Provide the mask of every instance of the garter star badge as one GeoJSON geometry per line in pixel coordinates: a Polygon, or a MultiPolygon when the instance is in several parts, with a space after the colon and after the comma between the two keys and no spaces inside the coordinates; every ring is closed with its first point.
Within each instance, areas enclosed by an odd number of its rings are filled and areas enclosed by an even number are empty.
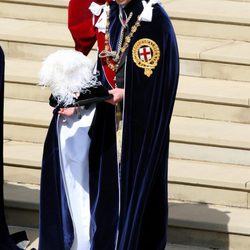
{"type": "Polygon", "coordinates": [[[159,47],[153,40],[145,38],[146,39],[141,39],[137,41],[133,47],[132,53],[133,59],[137,66],[144,69],[144,74],[149,77],[153,74],[153,70],[157,65],[160,58],[160,51],[159,47]]]}

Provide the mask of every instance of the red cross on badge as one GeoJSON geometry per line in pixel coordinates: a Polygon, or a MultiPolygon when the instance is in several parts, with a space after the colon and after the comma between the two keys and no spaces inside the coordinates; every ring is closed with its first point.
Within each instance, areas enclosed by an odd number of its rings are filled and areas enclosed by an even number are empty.
{"type": "Polygon", "coordinates": [[[150,47],[142,47],[144,48],[140,48],[139,51],[139,55],[141,60],[145,61],[149,61],[152,57],[152,53],[150,47]]]}

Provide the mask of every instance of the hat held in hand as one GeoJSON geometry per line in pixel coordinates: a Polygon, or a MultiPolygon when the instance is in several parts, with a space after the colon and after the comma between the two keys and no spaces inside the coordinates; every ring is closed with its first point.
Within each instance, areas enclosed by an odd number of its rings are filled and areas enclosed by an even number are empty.
{"type": "Polygon", "coordinates": [[[39,85],[41,86],[50,87],[52,94],[50,98],[50,105],[56,107],[54,106],[63,107],[69,107],[76,106],[87,105],[105,100],[111,97],[108,92],[101,84],[93,73],[94,66],[90,59],[84,55],[80,52],[73,50],[58,50],[47,57],[42,64],[39,77],[39,85]]]}

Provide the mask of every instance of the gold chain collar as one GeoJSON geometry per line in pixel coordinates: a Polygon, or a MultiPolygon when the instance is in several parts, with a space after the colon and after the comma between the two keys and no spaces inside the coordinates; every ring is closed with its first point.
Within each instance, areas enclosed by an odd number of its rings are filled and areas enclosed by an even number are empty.
{"type": "Polygon", "coordinates": [[[126,50],[128,48],[134,34],[137,30],[140,25],[141,20],[141,16],[140,14],[137,18],[137,22],[136,20],[135,24],[131,27],[131,31],[125,38],[123,42],[123,37],[121,37],[122,39],[120,39],[119,43],[123,45],[118,49],[118,51],[114,53],[113,51],[108,54],[107,51],[109,51],[109,28],[110,22],[109,24],[110,7],[108,3],[106,3],[106,10],[107,18],[106,23],[105,42],[105,53],[103,50],[100,54],[101,55],[103,51],[104,52],[105,56],[101,56],[102,57],[106,57],[107,64],[110,69],[116,72],[121,59],[122,55],[126,50]],[[110,61],[111,57],[113,60],[113,62],[110,61]]]}

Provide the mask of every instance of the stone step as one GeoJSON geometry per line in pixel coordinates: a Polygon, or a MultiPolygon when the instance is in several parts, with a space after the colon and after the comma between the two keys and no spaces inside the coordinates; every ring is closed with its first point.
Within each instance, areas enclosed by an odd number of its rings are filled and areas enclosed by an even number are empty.
{"type": "MultiPolygon", "coordinates": [[[[182,76],[184,77],[180,77],[179,88],[177,94],[174,110],[174,116],[181,116],[215,120],[228,121],[242,123],[250,123],[250,108],[247,102],[247,96],[249,92],[242,92],[249,89],[250,85],[244,83],[241,85],[239,84],[237,89],[235,88],[238,83],[228,86],[226,82],[220,85],[218,80],[212,80],[203,78],[189,77],[182,76]],[[232,95],[231,97],[226,93],[222,93],[224,88],[225,91],[232,89],[235,89],[238,93],[244,95],[236,97],[232,95]],[[208,92],[213,90],[213,82],[218,84],[214,97],[212,92],[208,92]],[[208,84],[204,83],[208,80],[208,84]],[[207,91],[202,93],[202,90],[207,91]],[[207,85],[202,86],[203,83],[207,85]]],[[[50,94],[49,88],[41,88],[37,86],[26,84],[22,84],[10,82],[7,82],[5,89],[5,96],[6,98],[27,100],[43,102],[48,102],[50,94]]]]}
{"type": "Polygon", "coordinates": [[[208,247],[212,249],[219,249],[242,250],[250,249],[250,209],[234,208],[204,204],[177,202],[169,201],[169,227],[168,231],[169,235],[169,242],[179,244],[184,244],[208,247]]]}
{"type": "Polygon", "coordinates": [[[44,102],[26,101],[15,99],[5,99],[5,105],[4,138],[8,140],[22,141],[40,143],[44,142],[47,131],[48,125],[52,116],[52,108],[48,104],[44,102]]]}
{"type": "Polygon", "coordinates": [[[250,168],[246,166],[235,165],[215,163],[176,159],[169,159],[169,198],[173,200],[177,200],[185,202],[193,202],[219,205],[244,208],[250,208],[249,198],[250,192],[250,168]]]}
{"type": "MultiPolygon", "coordinates": [[[[199,161],[212,162],[239,165],[250,166],[250,155],[248,150],[245,150],[233,148],[226,148],[219,146],[212,146],[201,144],[194,144],[187,142],[186,143],[182,142],[174,142],[174,141],[170,143],[170,152],[169,150],[170,157],[178,159],[192,160],[199,161]]],[[[190,133],[194,133],[191,130],[190,133]]]]}
{"type": "Polygon", "coordinates": [[[249,84],[245,82],[230,81],[197,77],[181,76],[180,78],[174,110],[174,115],[179,116],[199,118],[244,123],[250,123],[250,93],[249,84]]]}
{"type": "Polygon", "coordinates": [[[19,58],[6,58],[5,67],[5,79],[7,83],[17,83],[27,85],[33,85],[33,86],[38,84],[38,77],[39,73],[42,63],[41,61],[23,59],[19,58]]]}
{"type": "Polygon", "coordinates": [[[32,168],[34,163],[40,167],[41,161],[35,155],[42,153],[42,145],[39,145],[40,147],[39,153],[37,153],[37,146],[31,147],[31,145],[27,143],[20,144],[20,143],[11,142],[4,145],[5,149],[5,154],[4,179],[5,183],[4,186],[5,204],[6,218],[9,225],[19,226],[34,227],[38,227],[39,213],[38,209],[39,207],[40,169],[36,169],[32,168]]]}
{"type": "Polygon", "coordinates": [[[250,137],[250,124],[243,124],[218,121],[199,119],[194,118],[178,117],[173,116],[170,128],[171,130],[171,142],[182,142],[194,144],[199,145],[205,145],[218,147],[233,148],[238,149],[249,150],[250,148],[249,135],[250,137]]]}
{"type": "MultiPolygon", "coordinates": [[[[210,248],[246,250],[250,248],[250,209],[245,209],[211,205],[195,203],[179,202],[169,200],[169,229],[168,231],[170,243],[195,246],[202,246],[210,248]]],[[[38,226],[38,200],[39,190],[36,186],[9,184],[5,184],[5,199],[7,219],[9,225],[36,227],[38,226]]]]}
{"type": "MultiPolygon", "coordinates": [[[[168,2],[163,2],[165,8],[172,19],[177,33],[198,36],[214,37],[221,38],[241,40],[249,40],[249,1],[234,2],[225,0],[219,2],[215,0],[209,0],[202,4],[197,0],[193,0],[188,2],[183,0],[173,1],[169,0],[168,2]]],[[[67,23],[67,9],[68,1],[63,1],[55,0],[51,1],[45,0],[36,1],[32,0],[5,0],[0,2],[0,16],[2,17],[24,19],[39,21],[50,22],[67,23]]]]}
{"type": "Polygon", "coordinates": [[[250,2],[250,0],[226,0],[228,1],[241,2],[250,2]]]}
{"type": "Polygon", "coordinates": [[[48,102],[50,94],[50,92],[49,88],[45,88],[41,89],[40,87],[34,85],[26,84],[22,84],[14,82],[5,82],[7,83],[5,86],[5,98],[18,99],[34,101],[43,102],[48,102]]]}
{"type": "Polygon", "coordinates": [[[7,57],[8,56],[17,57],[22,58],[43,59],[51,53],[59,49],[66,48],[74,48],[74,43],[66,24],[43,22],[36,21],[24,20],[5,18],[0,18],[0,25],[2,28],[0,32],[0,43],[7,57]]]}
{"type": "MultiPolygon", "coordinates": [[[[250,168],[246,166],[235,165],[214,163],[177,159],[169,158],[169,198],[173,200],[178,200],[186,202],[196,202],[210,204],[223,205],[233,207],[250,208],[249,196],[250,194],[250,168]]],[[[31,184],[34,185],[40,185],[40,177],[41,173],[40,169],[41,161],[40,159],[35,159],[32,161],[36,162],[36,167],[27,165],[22,158],[21,155],[25,148],[24,146],[21,151],[16,153],[19,160],[18,166],[15,162],[13,158],[12,162],[10,157],[6,160],[6,164],[4,170],[4,179],[6,183],[15,183],[19,185],[31,184]]],[[[37,149],[31,149],[31,153],[37,149]]]]}
{"type": "MultiPolygon", "coordinates": [[[[10,166],[9,170],[7,170],[6,174],[8,175],[8,171],[11,171],[10,167],[11,168],[20,168],[24,169],[27,168],[26,173],[30,169],[40,169],[42,160],[43,144],[24,142],[11,141],[5,140],[4,143],[4,164],[6,168],[10,166]]],[[[35,182],[35,183],[31,182],[31,184],[39,184],[35,182]]],[[[34,180],[34,181],[37,180],[37,176],[34,180]]],[[[27,178],[24,176],[20,178],[27,178]]],[[[36,172],[32,170],[34,174],[36,172]]],[[[11,179],[11,181],[15,181],[13,180],[11,179]]],[[[7,176],[6,177],[8,180],[7,176]]]]}
{"type": "Polygon", "coordinates": [[[180,35],[184,35],[202,37],[207,37],[225,39],[229,39],[245,41],[250,41],[250,3],[249,1],[207,0],[206,1],[192,0],[187,1],[183,0],[175,0],[173,1],[169,0],[165,7],[172,20],[176,33],[180,35]]]}
{"type": "Polygon", "coordinates": [[[41,66],[41,61],[30,60],[26,60],[18,58],[7,58],[6,61],[5,79],[6,83],[5,88],[5,97],[7,98],[28,100],[37,101],[41,101],[48,102],[49,96],[50,96],[50,92],[49,88],[43,88],[38,86],[39,79],[39,73],[41,66]]]}
{"type": "MultiPolygon", "coordinates": [[[[68,4],[69,0],[36,0],[38,1],[32,0],[0,0],[0,17],[8,18],[21,19],[37,21],[51,22],[62,23],[67,23],[68,11],[67,12],[68,4]]],[[[164,7],[166,7],[166,3],[163,1],[164,7]]]]}
{"type": "MultiPolygon", "coordinates": [[[[233,123],[229,122],[183,117],[174,116],[172,119],[171,128],[172,135],[171,136],[171,141],[177,143],[187,143],[191,144],[227,148],[231,149],[248,150],[250,149],[250,143],[248,139],[250,134],[250,124],[233,123]]],[[[47,130],[48,125],[52,116],[52,108],[47,103],[41,102],[29,101],[13,99],[5,99],[5,140],[11,140],[35,142],[43,143],[47,130]]]]}
{"type": "Polygon", "coordinates": [[[203,38],[183,36],[178,36],[178,43],[180,52],[181,66],[181,74],[195,76],[200,77],[221,79],[228,80],[246,81],[249,82],[250,74],[249,66],[250,58],[250,42],[245,42],[229,40],[222,40],[207,38],[203,38]]]}
{"type": "MultiPolygon", "coordinates": [[[[166,248],[164,249],[167,250],[211,250],[210,248],[204,247],[198,247],[187,245],[171,244],[167,244],[166,248]]],[[[219,250],[221,249],[216,249],[219,250]]]]}
{"type": "MultiPolygon", "coordinates": [[[[4,168],[4,181],[8,183],[28,184],[36,185],[40,185],[41,169],[36,168],[32,168],[32,166],[22,166],[20,162],[18,166],[12,165],[5,165],[4,168]]],[[[40,163],[38,158],[37,161],[38,165],[39,163],[39,168],[41,164],[41,160],[40,163]]]]}
{"type": "Polygon", "coordinates": [[[39,213],[39,197],[40,187],[37,185],[25,184],[21,184],[8,182],[4,184],[5,209],[6,218],[8,225],[22,226],[31,227],[38,227],[39,213]]]}
{"type": "MultiPolygon", "coordinates": [[[[38,241],[39,233],[37,228],[18,227],[14,226],[9,226],[9,230],[11,234],[16,232],[25,231],[26,231],[30,244],[27,249],[28,250],[32,250],[32,248],[38,249],[38,241]]],[[[212,250],[208,248],[190,246],[186,245],[169,244],[166,246],[166,250],[212,250]]]]}
{"type": "Polygon", "coordinates": [[[67,9],[68,1],[60,0],[54,0],[50,1],[40,0],[36,1],[32,0],[0,0],[0,17],[12,18],[17,19],[24,19],[28,20],[41,21],[61,23],[67,23],[67,16],[68,18],[67,9]]]}
{"type": "MultiPolygon", "coordinates": [[[[179,85],[177,95],[177,100],[175,105],[174,114],[178,116],[194,117],[199,118],[220,120],[244,123],[250,123],[250,84],[244,82],[223,80],[186,76],[180,76],[179,85]]],[[[25,60],[13,58],[8,58],[6,61],[6,77],[5,97],[10,98],[27,100],[48,102],[50,92],[49,88],[43,88],[36,86],[38,82],[38,76],[41,65],[40,61],[25,60]]]]}
{"type": "Polygon", "coordinates": [[[13,99],[7,99],[6,97],[5,102],[4,113],[5,123],[11,124],[24,125],[31,127],[46,128],[47,128],[53,113],[53,108],[48,105],[50,104],[43,102],[32,101],[13,99]]]}
{"type": "MultiPolygon", "coordinates": [[[[182,75],[189,75],[202,77],[224,79],[228,80],[249,81],[250,77],[250,43],[241,41],[228,40],[182,36],[178,36],[178,41],[180,50],[181,68],[182,75]]],[[[66,25],[55,23],[50,23],[22,20],[17,20],[4,18],[0,18],[0,25],[5,28],[0,30],[0,44],[4,49],[8,57],[18,57],[38,60],[42,59],[52,52],[61,48],[72,48],[74,44],[66,25]]],[[[95,49],[89,56],[95,60],[95,49]]]]}
{"type": "Polygon", "coordinates": [[[6,83],[5,88],[5,97],[10,98],[29,100],[38,101],[44,101],[48,102],[48,97],[49,99],[50,93],[49,88],[42,88],[38,86],[38,79],[39,73],[41,66],[41,61],[27,60],[22,59],[18,58],[7,58],[6,61],[5,79],[6,83]]]}
{"type": "Polygon", "coordinates": [[[60,49],[70,48],[73,49],[74,43],[70,33],[66,24],[45,22],[38,21],[24,20],[5,18],[0,18],[0,25],[4,28],[0,30],[0,43],[7,57],[23,58],[28,59],[38,60],[42,60],[52,53],[60,49]]]}

